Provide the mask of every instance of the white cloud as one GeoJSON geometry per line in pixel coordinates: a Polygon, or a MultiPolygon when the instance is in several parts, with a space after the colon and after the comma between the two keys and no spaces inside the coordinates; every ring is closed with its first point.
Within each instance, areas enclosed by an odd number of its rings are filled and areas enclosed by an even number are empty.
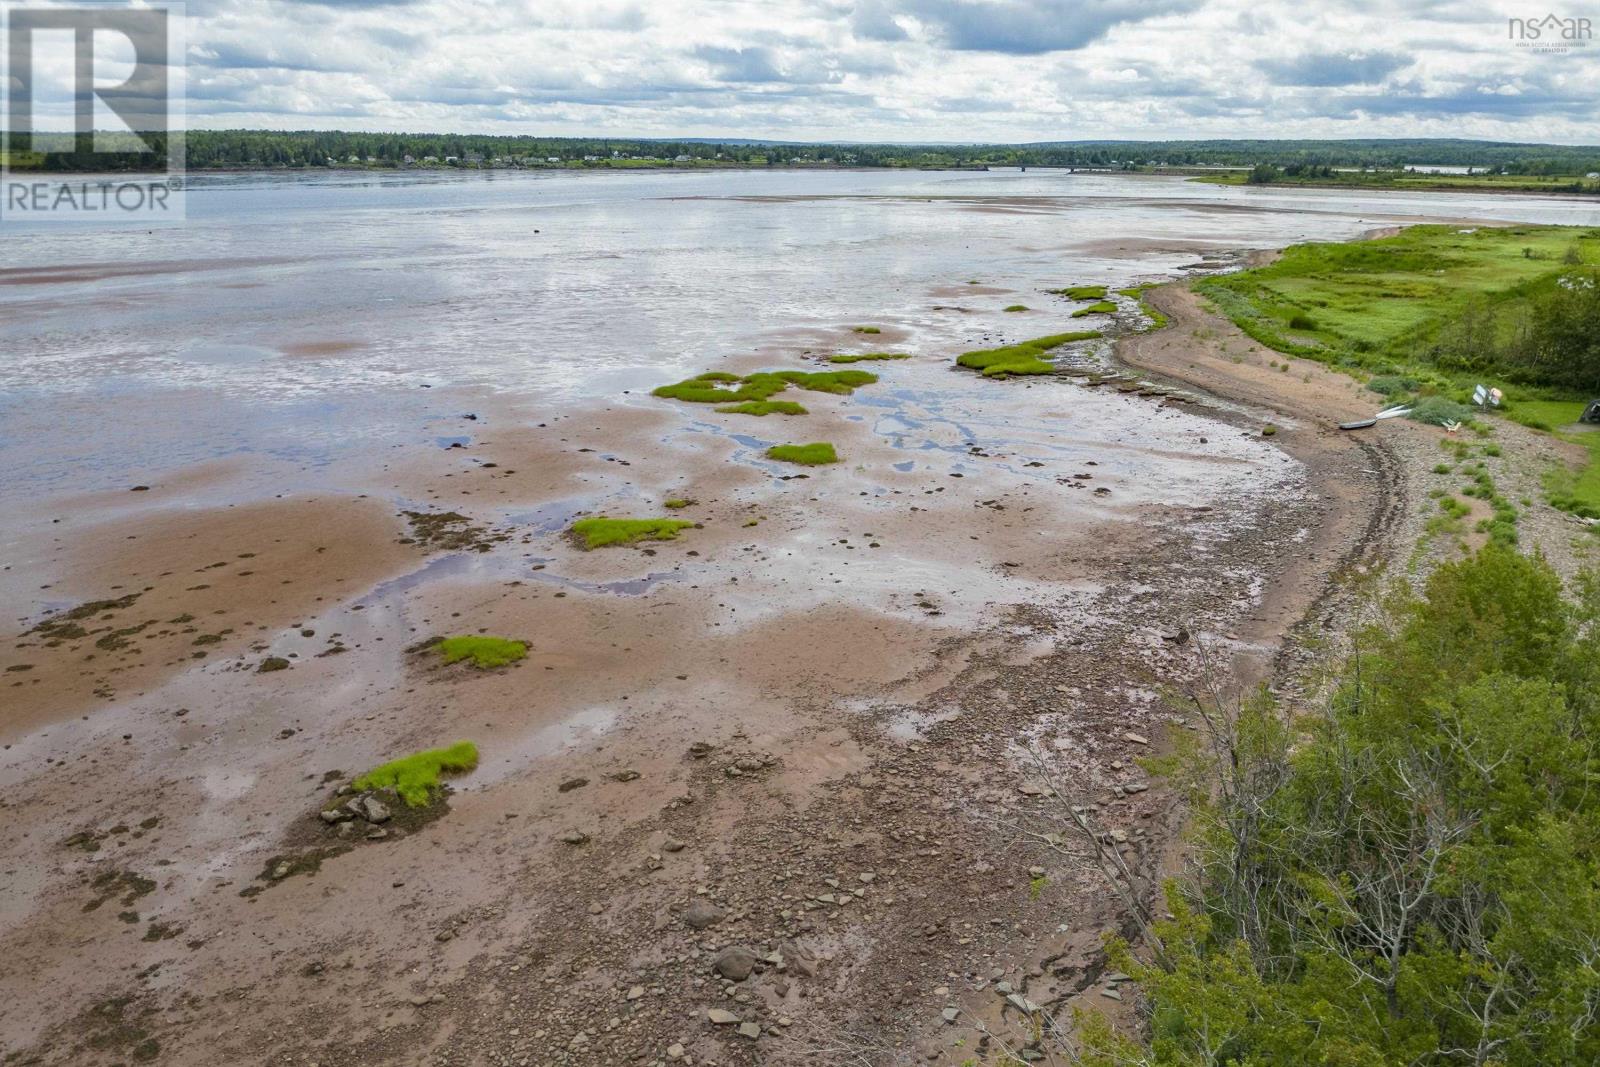
{"type": "Polygon", "coordinates": [[[1593,142],[1593,87],[1600,72],[1600,41],[1562,56],[1513,47],[1502,12],[1457,0],[1358,0],[1337,5],[1250,0],[664,0],[654,3],[556,0],[190,0],[190,124],[197,126],[434,130],[547,134],[771,137],[816,140],[1034,140],[1246,136],[1475,136],[1500,139],[1593,142]]]}

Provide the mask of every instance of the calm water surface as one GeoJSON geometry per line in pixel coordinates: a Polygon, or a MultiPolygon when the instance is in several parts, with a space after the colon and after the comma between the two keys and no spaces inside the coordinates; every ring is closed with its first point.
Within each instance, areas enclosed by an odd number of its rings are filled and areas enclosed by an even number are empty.
{"type": "Polygon", "coordinates": [[[1223,251],[1349,237],[1387,222],[1439,216],[1600,225],[1593,202],[1505,196],[1395,194],[1215,187],[1169,178],[1030,172],[726,172],[245,175],[196,178],[186,225],[154,231],[54,225],[7,231],[0,246],[0,306],[5,360],[0,361],[0,493],[53,496],[123,486],[216,457],[261,455],[306,465],[329,463],[348,450],[415,440],[417,420],[438,412],[433,389],[500,392],[554,408],[643,388],[760,348],[779,353],[835,344],[839,327],[862,322],[902,328],[923,351],[997,333],[1014,323],[992,313],[1017,298],[1041,307],[1038,289],[1088,281],[1120,284],[1171,276],[1208,249],[1223,251]],[[972,278],[1017,292],[980,298],[956,290],[972,278]],[[966,316],[934,308],[960,302],[966,316]]]}

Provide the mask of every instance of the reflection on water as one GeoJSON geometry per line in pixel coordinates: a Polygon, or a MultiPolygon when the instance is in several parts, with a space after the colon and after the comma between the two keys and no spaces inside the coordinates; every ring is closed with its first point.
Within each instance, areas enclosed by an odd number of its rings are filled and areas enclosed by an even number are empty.
{"type": "Polygon", "coordinates": [[[867,320],[903,331],[896,348],[944,352],[974,346],[993,325],[992,298],[962,297],[966,315],[931,294],[977,277],[1022,294],[1079,282],[1119,284],[1170,275],[1206,251],[1349,237],[1394,218],[1455,216],[1600,224],[1593,203],[1515,196],[1447,196],[1205,186],[1168,178],[1079,175],[1037,169],[1025,173],[723,172],[624,174],[372,174],[196,176],[186,226],[160,230],[43,227],[8,230],[0,273],[0,315],[7,323],[7,359],[0,363],[0,490],[37,493],[118,487],[219,455],[261,456],[292,465],[413,441],[421,421],[458,414],[450,393],[493,389],[554,408],[678,378],[764,345],[780,352],[839,344],[838,328],[867,320]]]}

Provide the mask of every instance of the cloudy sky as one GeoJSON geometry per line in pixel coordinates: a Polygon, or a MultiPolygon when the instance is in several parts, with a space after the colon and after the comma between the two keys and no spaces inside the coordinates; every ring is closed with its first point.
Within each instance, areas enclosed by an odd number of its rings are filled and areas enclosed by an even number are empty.
{"type": "Polygon", "coordinates": [[[1588,16],[1600,27],[1600,0],[1556,0],[1556,8],[1444,0],[968,0],[189,0],[187,12],[189,125],[561,134],[766,137],[802,140],[982,141],[1250,136],[1466,136],[1527,141],[1600,143],[1600,39],[1562,54],[1541,53],[1508,40],[1507,16],[1588,16]]]}

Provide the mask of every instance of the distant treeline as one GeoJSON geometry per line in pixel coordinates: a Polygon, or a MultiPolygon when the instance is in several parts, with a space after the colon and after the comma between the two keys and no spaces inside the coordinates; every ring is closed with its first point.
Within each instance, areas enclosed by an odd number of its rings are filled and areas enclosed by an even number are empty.
{"type": "MultiPolygon", "coordinates": [[[[190,169],[437,166],[472,167],[619,167],[657,165],[813,165],[920,168],[1035,166],[1135,169],[1154,167],[1272,167],[1294,174],[1353,167],[1393,170],[1420,163],[1468,167],[1521,175],[1583,175],[1600,170],[1600,148],[1444,139],[1118,141],[1071,141],[1005,145],[811,144],[749,141],[663,140],[303,131],[219,130],[187,133],[187,165],[190,169]]],[[[38,162],[46,170],[106,169],[108,161],[89,152],[45,154],[38,162]]],[[[117,169],[138,169],[134,164],[109,164],[117,169]]],[[[165,144],[148,161],[162,159],[165,144]]]]}

